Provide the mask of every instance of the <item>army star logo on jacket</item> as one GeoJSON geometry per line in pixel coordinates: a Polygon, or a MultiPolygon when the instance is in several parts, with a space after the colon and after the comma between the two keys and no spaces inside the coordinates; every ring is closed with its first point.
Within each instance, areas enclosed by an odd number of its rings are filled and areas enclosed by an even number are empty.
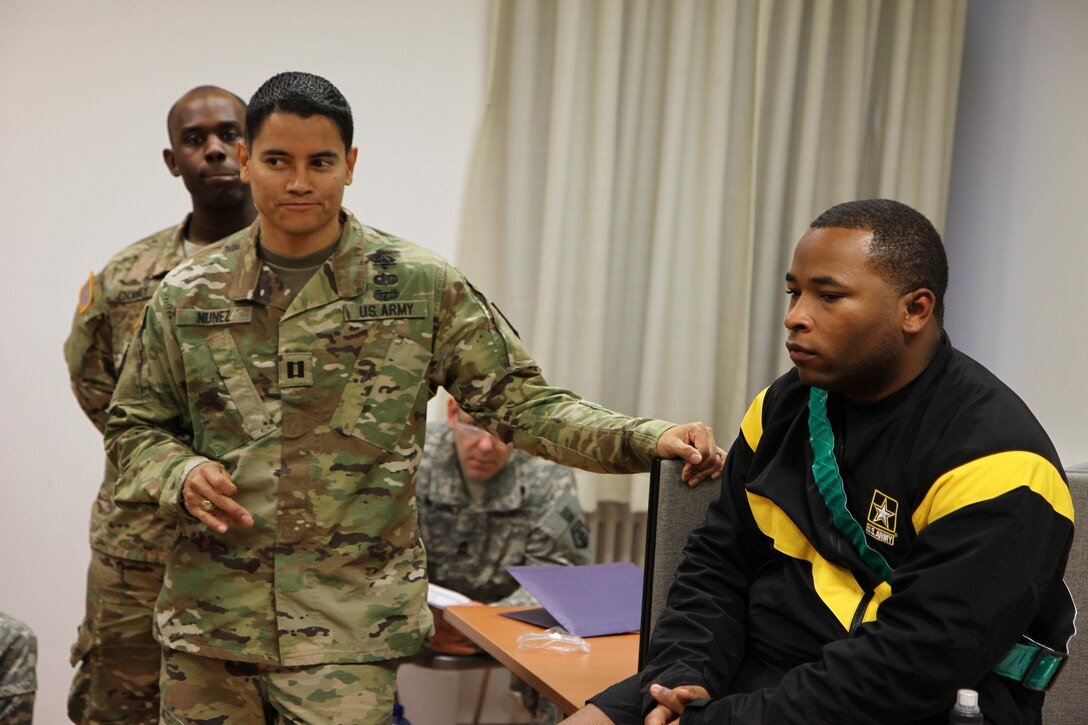
{"type": "Polygon", "coordinates": [[[898,502],[875,488],[869,510],[865,530],[867,535],[889,546],[894,545],[896,537],[896,526],[898,502]]]}

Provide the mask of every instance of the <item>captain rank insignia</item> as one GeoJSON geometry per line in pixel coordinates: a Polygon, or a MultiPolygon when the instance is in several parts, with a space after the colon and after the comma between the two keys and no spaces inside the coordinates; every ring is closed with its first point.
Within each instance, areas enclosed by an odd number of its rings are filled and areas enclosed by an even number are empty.
{"type": "Polygon", "coordinates": [[[280,355],[279,365],[280,388],[309,386],[313,384],[313,353],[284,353],[280,355]]]}

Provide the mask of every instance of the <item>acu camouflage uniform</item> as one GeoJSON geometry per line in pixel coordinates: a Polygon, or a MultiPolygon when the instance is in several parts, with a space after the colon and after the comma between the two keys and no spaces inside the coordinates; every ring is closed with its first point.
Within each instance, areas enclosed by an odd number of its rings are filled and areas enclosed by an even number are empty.
{"type": "Polygon", "coordinates": [[[427,424],[425,452],[416,478],[420,534],[427,553],[427,571],[429,581],[463,594],[478,602],[503,605],[533,605],[537,603],[506,570],[506,566],[534,565],[588,565],[588,529],[578,501],[572,470],[514,450],[503,468],[487,481],[483,500],[474,502],[469,498],[458,461],[454,432],[445,421],[427,424]]]}
{"type": "Polygon", "coordinates": [[[439,386],[445,386],[465,411],[499,437],[534,454],[597,471],[645,471],[667,422],[624,417],[549,386],[509,326],[457,271],[426,250],[364,226],[346,213],[336,250],[293,298],[258,257],[259,223],[194,256],[167,276],[151,303],[123,371],[107,428],[107,445],[122,471],[115,496],[120,503],[151,506],[180,523],[156,613],[156,636],[169,648],[214,658],[289,666],[380,661],[413,653],[430,630],[424,555],[416,524],[415,475],[422,454],[427,401],[439,386]],[[209,459],[221,462],[239,488],[235,499],[254,515],[254,527],[218,534],[179,510],[178,496],[186,473],[209,459]]]}
{"type": "MultiPolygon", "coordinates": [[[[108,720],[157,722],[159,662],[161,651],[152,634],[152,610],[162,584],[166,554],[175,536],[172,523],[157,517],[152,509],[120,509],[111,501],[117,472],[111,461],[107,460],[104,477],[91,511],[90,538],[92,558],[88,576],[86,611],[71,658],[73,666],[79,665],[69,697],[69,716],[76,722],[108,720]]],[[[104,431],[108,406],[115,387],[122,360],[144,308],[166,273],[185,258],[183,236],[189,217],[180,224],[160,231],[116,253],[97,277],[92,275],[82,290],[65,351],[72,388],[82,409],[100,432],[104,431]]]]}
{"type": "Polygon", "coordinates": [[[37,639],[31,630],[23,623],[0,611],[0,723],[7,725],[31,725],[33,718],[33,709],[37,685],[36,677],[37,639]]]}

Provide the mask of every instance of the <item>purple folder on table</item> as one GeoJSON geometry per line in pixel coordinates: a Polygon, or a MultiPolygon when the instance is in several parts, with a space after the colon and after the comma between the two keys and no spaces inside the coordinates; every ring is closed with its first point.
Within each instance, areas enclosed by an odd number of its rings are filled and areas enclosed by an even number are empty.
{"type": "Polygon", "coordinates": [[[543,627],[562,626],[567,632],[583,637],[589,637],[634,632],[640,629],[643,573],[631,562],[620,562],[581,566],[511,566],[506,570],[541,604],[543,608],[502,613],[508,617],[543,627]]]}

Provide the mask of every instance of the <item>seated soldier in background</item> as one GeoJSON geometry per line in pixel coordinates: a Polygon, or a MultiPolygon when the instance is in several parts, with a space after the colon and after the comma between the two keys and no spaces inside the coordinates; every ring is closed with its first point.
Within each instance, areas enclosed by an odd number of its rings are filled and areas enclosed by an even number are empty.
{"type": "MultiPolygon", "coordinates": [[[[451,397],[447,402],[447,422],[428,423],[424,453],[417,478],[417,498],[421,538],[427,552],[428,581],[462,594],[479,603],[502,605],[533,605],[536,600],[506,571],[506,567],[524,565],[577,565],[589,563],[588,530],[577,498],[572,470],[516,450],[475,425],[451,397]]],[[[435,611],[435,633],[427,642],[434,651],[453,654],[472,654],[477,648],[435,611]]],[[[556,722],[556,707],[518,680],[513,684],[536,722],[556,722]]]]}

